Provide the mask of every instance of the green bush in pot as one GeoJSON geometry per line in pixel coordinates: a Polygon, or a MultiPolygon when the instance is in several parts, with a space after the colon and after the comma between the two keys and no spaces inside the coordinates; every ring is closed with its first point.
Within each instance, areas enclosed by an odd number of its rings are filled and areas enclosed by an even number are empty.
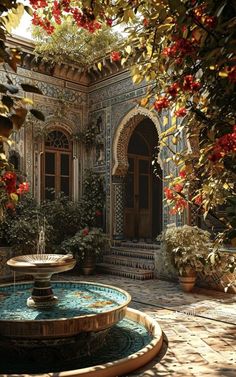
{"type": "Polygon", "coordinates": [[[173,226],[169,227],[163,232],[159,238],[163,242],[166,264],[170,263],[177,271],[180,277],[180,282],[183,289],[189,291],[192,289],[195,283],[197,272],[209,273],[211,271],[212,261],[209,257],[213,245],[210,239],[210,233],[195,226],[184,225],[179,227],[173,226]],[[182,285],[185,279],[187,283],[186,288],[182,285]]]}
{"type": "Polygon", "coordinates": [[[73,237],[69,238],[62,243],[61,246],[62,251],[73,254],[76,259],[78,263],[79,267],[81,267],[85,275],[91,274],[95,268],[97,257],[102,253],[105,248],[106,244],[106,237],[100,228],[94,228],[96,227],[90,228],[86,227],[75,234],[73,237]]]}

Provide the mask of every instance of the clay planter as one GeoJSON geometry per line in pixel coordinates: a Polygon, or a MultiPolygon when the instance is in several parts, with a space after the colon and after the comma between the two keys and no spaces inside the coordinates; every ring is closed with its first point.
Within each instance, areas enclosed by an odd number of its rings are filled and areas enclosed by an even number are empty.
{"type": "Polygon", "coordinates": [[[95,270],[96,262],[96,256],[93,254],[86,254],[82,262],[81,263],[81,267],[84,275],[89,275],[93,274],[94,270],[95,270]]]}
{"type": "Polygon", "coordinates": [[[191,292],[195,284],[196,280],[196,273],[193,271],[188,274],[183,276],[179,276],[179,281],[181,289],[185,292],[191,292]]]}

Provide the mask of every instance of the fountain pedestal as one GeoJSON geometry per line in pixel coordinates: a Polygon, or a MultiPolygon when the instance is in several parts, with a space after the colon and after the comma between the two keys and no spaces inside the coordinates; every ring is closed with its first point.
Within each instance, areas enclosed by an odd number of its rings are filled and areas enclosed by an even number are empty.
{"type": "Polygon", "coordinates": [[[57,302],[57,298],[54,294],[51,285],[51,278],[53,274],[66,271],[71,269],[75,266],[76,262],[72,255],[46,254],[33,254],[31,255],[26,255],[14,257],[7,261],[8,266],[14,271],[17,272],[26,273],[32,275],[34,278],[34,284],[31,296],[27,300],[27,306],[34,308],[48,308],[55,305],[57,302]]]}
{"type": "Polygon", "coordinates": [[[28,307],[37,308],[47,308],[52,306],[56,304],[58,300],[58,298],[54,295],[51,284],[51,274],[36,274],[38,275],[34,275],[34,284],[31,296],[27,299],[27,305],[28,307]]]}

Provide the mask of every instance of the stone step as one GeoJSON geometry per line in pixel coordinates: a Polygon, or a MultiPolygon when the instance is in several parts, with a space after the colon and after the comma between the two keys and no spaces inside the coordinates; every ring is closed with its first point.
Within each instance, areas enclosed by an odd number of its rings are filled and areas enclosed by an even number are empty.
{"type": "Polygon", "coordinates": [[[151,250],[153,249],[147,250],[149,249],[143,249],[137,248],[137,249],[125,247],[120,247],[111,247],[111,249],[110,254],[119,256],[123,256],[133,258],[140,258],[154,260],[154,257],[155,253],[158,249],[158,248],[151,250]]]}
{"type": "Polygon", "coordinates": [[[132,249],[155,250],[159,248],[160,247],[160,243],[157,242],[153,243],[140,242],[122,241],[115,241],[114,246],[115,247],[131,248],[132,249]]]}
{"type": "Polygon", "coordinates": [[[128,267],[122,267],[122,269],[118,266],[106,263],[100,263],[98,264],[97,265],[97,270],[100,272],[128,278],[140,280],[144,280],[153,279],[154,275],[153,271],[149,270],[144,270],[128,267]]]}
{"type": "Polygon", "coordinates": [[[142,269],[149,270],[153,271],[155,268],[154,261],[146,258],[131,258],[130,256],[110,255],[104,255],[103,258],[103,262],[108,264],[124,266],[130,267],[138,269],[142,269]]]}

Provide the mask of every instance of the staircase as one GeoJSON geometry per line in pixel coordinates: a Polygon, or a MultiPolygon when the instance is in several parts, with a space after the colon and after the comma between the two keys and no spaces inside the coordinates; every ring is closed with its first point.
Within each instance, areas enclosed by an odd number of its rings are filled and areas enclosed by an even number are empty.
{"type": "Polygon", "coordinates": [[[97,269],[99,272],[111,274],[128,278],[134,279],[145,280],[154,278],[154,268],[155,270],[154,257],[155,253],[159,248],[159,244],[154,244],[126,242],[117,243],[111,248],[109,253],[103,256],[103,262],[97,265],[97,269]]]}

